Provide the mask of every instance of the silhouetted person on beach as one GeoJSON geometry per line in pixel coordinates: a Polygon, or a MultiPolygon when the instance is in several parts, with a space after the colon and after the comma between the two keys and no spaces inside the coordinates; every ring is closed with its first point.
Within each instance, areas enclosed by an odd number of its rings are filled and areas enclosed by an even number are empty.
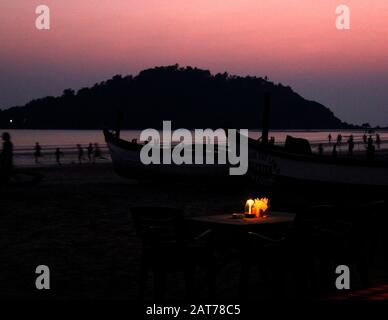
{"type": "Polygon", "coordinates": [[[275,143],[275,137],[273,136],[271,136],[269,143],[270,145],[274,145],[275,143]]]}
{"type": "Polygon", "coordinates": [[[367,153],[367,159],[370,160],[374,160],[375,152],[375,148],[373,144],[373,140],[371,136],[368,138],[367,153]]]}
{"type": "Polygon", "coordinates": [[[365,133],[363,136],[363,140],[364,144],[367,144],[367,136],[365,133]]]}
{"type": "Polygon", "coordinates": [[[330,133],[328,136],[329,143],[331,143],[332,139],[332,135],[330,133]]]}
{"type": "Polygon", "coordinates": [[[82,161],[84,157],[84,151],[80,144],[77,144],[78,156],[79,165],[80,164],[82,164],[82,161]]]}
{"type": "Polygon", "coordinates": [[[376,143],[378,148],[380,149],[381,139],[379,134],[377,132],[376,135],[376,143]]]}
{"type": "Polygon", "coordinates": [[[93,161],[94,164],[94,160],[93,153],[94,149],[92,143],[89,143],[88,147],[87,148],[87,152],[89,163],[93,161]]]}
{"type": "Polygon", "coordinates": [[[337,144],[340,145],[342,141],[342,135],[340,134],[338,134],[337,139],[337,144]]]}
{"type": "Polygon", "coordinates": [[[353,155],[354,145],[354,139],[353,135],[351,135],[348,140],[348,151],[349,155],[353,155]]]}
{"type": "Polygon", "coordinates": [[[319,144],[318,149],[318,151],[319,155],[323,155],[323,144],[319,144]]]}
{"type": "Polygon", "coordinates": [[[35,148],[34,158],[35,156],[35,163],[39,163],[39,158],[43,156],[42,155],[41,150],[42,150],[40,144],[37,142],[36,142],[35,146],[34,150],[35,148]]]}
{"type": "Polygon", "coordinates": [[[62,156],[64,155],[63,152],[61,152],[60,148],[56,148],[55,153],[56,163],[59,165],[61,165],[61,161],[60,161],[62,156]]]}
{"type": "Polygon", "coordinates": [[[0,181],[3,181],[8,182],[11,173],[13,168],[13,145],[11,141],[11,137],[9,133],[5,131],[2,135],[3,144],[2,146],[2,150],[0,156],[0,181]]]}

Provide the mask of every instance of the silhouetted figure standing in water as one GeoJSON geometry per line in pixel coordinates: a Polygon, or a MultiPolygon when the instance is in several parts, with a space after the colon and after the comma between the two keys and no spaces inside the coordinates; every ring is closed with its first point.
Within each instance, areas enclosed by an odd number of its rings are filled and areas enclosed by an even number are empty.
{"type": "Polygon", "coordinates": [[[373,144],[373,140],[371,136],[368,138],[367,147],[367,159],[370,160],[374,160],[375,152],[375,148],[373,144]]]}
{"type": "Polygon", "coordinates": [[[323,144],[319,144],[318,149],[318,151],[319,155],[323,155],[323,144]]]}
{"type": "Polygon", "coordinates": [[[35,150],[34,156],[35,158],[35,163],[39,163],[39,158],[43,156],[42,155],[41,150],[42,150],[40,144],[37,142],[36,142],[34,150],[35,150]]]}
{"type": "Polygon", "coordinates": [[[332,139],[332,135],[330,133],[328,136],[329,143],[331,143],[332,139]]]}
{"type": "Polygon", "coordinates": [[[61,165],[61,161],[60,161],[62,156],[64,155],[63,152],[61,152],[60,148],[56,148],[55,155],[56,159],[56,163],[59,165],[61,165]]]}
{"type": "Polygon", "coordinates": [[[376,143],[378,148],[380,149],[381,139],[379,134],[377,132],[376,135],[376,143]]]}
{"type": "Polygon", "coordinates": [[[348,140],[348,151],[349,155],[353,155],[354,145],[354,139],[353,135],[351,135],[348,140]]]}
{"type": "Polygon", "coordinates": [[[367,136],[365,133],[363,136],[363,140],[364,144],[367,144],[367,136]]]}
{"type": "Polygon", "coordinates": [[[93,153],[94,149],[92,143],[89,143],[89,146],[87,148],[87,152],[89,163],[92,162],[92,159],[94,164],[93,153]]]}
{"type": "Polygon", "coordinates": [[[0,156],[0,181],[3,181],[8,182],[13,168],[13,145],[11,141],[11,137],[9,133],[5,131],[2,135],[3,144],[2,149],[0,156]]]}
{"type": "Polygon", "coordinates": [[[338,134],[337,139],[337,145],[340,145],[342,141],[342,135],[340,134],[338,134]]]}
{"type": "Polygon", "coordinates": [[[78,158],[79,164],[82,164],[82,161],[84,157],[84,153],[83,149],[80,144],[77,144],[78,154],[78,158]]]}

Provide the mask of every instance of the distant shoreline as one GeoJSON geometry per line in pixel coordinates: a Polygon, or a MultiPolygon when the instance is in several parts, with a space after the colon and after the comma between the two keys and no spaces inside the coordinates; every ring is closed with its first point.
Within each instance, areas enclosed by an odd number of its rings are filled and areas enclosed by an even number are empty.
{"type": "MultiPolygon", "coordinates": [[[[388,127],[379,127],[364,129],[366,128],[328,128],[322,129],[318,128],[314,129],[302,129],[304,128],[296,129],[270,129],[270,132],[339,132],[344,131],[353,132],[357,132],[359,131],[364,132],[369,130],[383,132],[388,132],[388,127]]],[[[40,129],[42,128],[11,128],[0,128],[0,131],[14,130],[23,131],[83,131],[102,131],[101,127],[98,129],[72,128],[58,128],[52,129],[46,128],[40,129]]],[[[144,130],[149,128],[140,128],[128,129],[124,128],[120,131],[139,131],[144,130]]],[[[244,128],[250,131],[255,132],[260,132],[262,129],[256,129],[244,128]]],[[[208,129],[206,128],[187,128],[188,130],[203,129],[208,129]]],[[[161,128],[154,128],[157,130],[161,130],[161,128]]]]}

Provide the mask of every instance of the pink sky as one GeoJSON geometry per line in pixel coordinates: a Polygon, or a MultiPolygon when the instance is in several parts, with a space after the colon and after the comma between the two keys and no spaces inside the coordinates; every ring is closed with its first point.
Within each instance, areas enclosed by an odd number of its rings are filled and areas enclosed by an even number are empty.
{"type": "Polygon", "coordinates": [[[79,88],[110,77],[115,74],[136,73],[142,69],[159,65],[173,64],[190,65],[209,69],[214,72],[223,71],[243,75],[267,75],[274,81],[289,85],[306,98],[314,99],[325,104],[344,120],[356,122],[367,121],[378,124],[388,125],[388,118],[381,124],[381,112],[388,112],[388,40],[388,0],[349,0],[345,1],[333,0],[316,1],[306,0],[90,0],[2,0],[0,6],[0,77],[0,107],[4,108],[48,94],[60,94],[65,87],[79,88]],[[339,32],[335,27],[335,7],[343,3],[351,8],[351,30],[339,32]],[[39,31],[35,29],[35,6],[45,4],[51,8],[51,31],[39,31]]]}

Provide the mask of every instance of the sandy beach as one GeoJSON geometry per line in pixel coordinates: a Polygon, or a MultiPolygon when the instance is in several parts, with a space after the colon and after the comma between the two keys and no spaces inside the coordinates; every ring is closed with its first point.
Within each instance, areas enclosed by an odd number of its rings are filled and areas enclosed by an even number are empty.
{"type": "Polygon", "coordinates": [[[36,169],[46,177],[39,186],[31,187],[1,187],[0,242],[2,256],[0,280],[1,285],[0,296],[11,297],[37,298],[43,297],[34,287],[36,265],[45,264],[51,268],[53,290],[43,296],[46,298],[115,298],[135,299],[140,245],[135,236],[129,211],[129,207],[143,205],[161,205],[183,208],[187,215],[196,215],[227,212],[232,212],[241,206],[244,198],[243,191],[213,190],[210,198],[208,188],[185,185],[159,185],[149,182],[139,183],[117,177],[109,164],[67,166],[36,169]]]}
{"type": "MultiPolygon", "coordinates": [[[[1,187],[0,244],[2,254],[0,280],[1,285],[0,296],[6,298],[60,299],[64,298],[81,299],[124,299],[135,300],[137,292],[137,277],[139,268],[140,244],[135,235],[129,211],[130,207],[143,205],[170,206],[184,209],[187,216],[195,216],[236,212],[242,210],[245,199],[253,194],[259,195],[260,191],[248,182],[234,186],[194,185],[189,183],[167,184],[126,180],[116,176],[110,164],[98,164],[94,165],[74,165],[34,169],[46,176],[40,185],[32,187],[1,187]],[[40,292],[35,289],[35,267],[41,264],[50,266],[52,291],[40,292]]],[[[218,276],[218,297],[226,299],[237,297],[236,289],[238,278],[229,276],[239,272],[239,261],[230,261],[221,267],[218,276]]],[[[305,196],[288,193],[283,195],[262,191],[261,194],[272,197],[275,209],[297,211],[300,204],[306,202],[305,196]]],[[[182,275],[173,273],[168,281],[172,283],[168,290],[168,297],[180,300],[184,291],[182,275]]],[[[265,294],[266,287],[262,286],[263,292],[254,287],[252,298],[265,294]]],[[[375,272],[377,277],[386,277],[380,265],[375,272]]],[[[152,298],[151,281],[145,297],[152,298]]]]}

